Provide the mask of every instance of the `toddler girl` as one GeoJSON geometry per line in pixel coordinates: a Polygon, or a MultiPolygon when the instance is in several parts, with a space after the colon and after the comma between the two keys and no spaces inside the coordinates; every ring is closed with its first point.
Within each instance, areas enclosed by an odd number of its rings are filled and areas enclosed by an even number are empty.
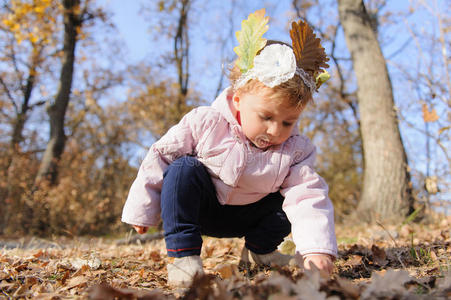
{"type": "MultiPolygon", "coordinates": [[[[209,107],[198,107],[187,114],[159,140],[153,144],[141,165],[124,207],[122,221],[132,225],[140,233],[146,232],[149,226],[156,226],[162,218],[168,256],[174,257],[173,263],[168,264],[168,284],[177,286],[189,284],[195,274],[203,272],[200,256],[202,243],[201,235],[220,237],[244,237],[246,247],[255,263],[269,265],[286,265],[292,257],[278,252],[277,247],[291,231],[297,251],[304,258],[304,267],[309,268],[311,263],[323,271],[330,274],[333,268],[332,261],[337,254],[332,205],[328,197],[328,188],[325,182],[313,169],[316,150],[307,137],[300,135],[297,122],[303,110],[320,84],[314,80],[321,73],[327,59],[324,50],[308,25],[303,22],[293,23],[291,33],[293,48],[284,43],[264,40],[260,37],[267,28],[263,9],[248,16],[258,19],[264,29],[258,37],[263,42],[251,59],[246,60],[240,56],[230,76],[232,83],[209,107]]],[[[257,43],[247,41],[240,44],[241,50],[254,47],[257,43]]],[[[250,30],[244,20],[242,32],[250,30]]]]}

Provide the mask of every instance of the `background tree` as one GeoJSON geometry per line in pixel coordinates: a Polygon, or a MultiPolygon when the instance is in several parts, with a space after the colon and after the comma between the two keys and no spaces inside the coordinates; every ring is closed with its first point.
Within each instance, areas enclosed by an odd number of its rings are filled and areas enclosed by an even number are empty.
{"type": "Polygon", "coordinates": [[[55,16],[61,15],[61,4],[55,0],[35,0],[33,1],[4,1],[0,11],[1,18],[0,29],[1,40],[0,67],[0,113],[2,126],[7,124],[10,129],[5,137],[10,136],[9,141],[2,141],[6,147],[1,149],[1,175],[4,185],[0,186],[0,204],[3,208],[5,215],[0,225],[0,231],[9,220],[12,207],[18,203],[13,201],[23,190],[15,184],[18,180],[27,178],[30,174],[25,175],[22,171],[24,165],[32,166],[30,159],[36,155],[41,149],[36,143],[36,136],[31,130],[31,137],[27,138],[30,134],[24,132],[28,121],[33,114],[37,115],[41,105],[45,103],[45,91],[41,84],[51,77],[50,66],[57,61],[58,52],[56,48],[58,41],[57,34],[60,28],[55,16]],[[40,88],[36,94],[36,87],[40,88]]]}
{"type": "Polygon", "coordinates": [[[47,110],[50,118],[50,133],[49,140],[40,165],[36,178],[36,184],[40,185],[42,180],[48,181],[52,185],[56,183],[58,167],[57,167],[65,146],[66,138],[64,130],[64,121],[67,108],[70,99],[75,57],[75,50],[78,32],[83,22],[83,19],[86,15],[86,7],[83,13],[80,9],[80,0],[63,0],[64,35],[62,63],[58,90],[54,102],[48,106],[47,110]]]}
{"type": "Polygon", "coordinates": [[[56,52],[49,53],[49,48],[56,43],[55,34],[57,30],[57,24],[54,16],[59,14],[61,8],[57,2],[43,0],[41,1],[34,1],[32,4],[19,1],[15,1],[3,4],[2,17],[3,23],[1,27],[3,34],[3,61],[8,61],[11,72],[2,71],[0,78],[0,83],[3,91],[14,109],[14,116],[11,120],[12,127],[11,146],[11,150],[15,153],[20,152],[20,144],[23,140],[23,131],[30,112],[36,107],[44,104],[44,100],[32,102],[32,93],[38,81],[40,74],[44,70],[46,58],[56,52]],[[24,62],[22,58],[26,59],[24,62]]]}
{"type": "Polygon", "coordinates": [[[363,164],[362,155],[362,146],[360,132],[360,118],[358,114],[358,104],[355,90],[352,86],[352,74],[348,69],[349,59],[340,52],[340,40],[339,35],[341,27],[337,13],[336,4],[323,2],[320,6],[316,1],[292,0],[291,4],[293,8],[293,18],[306,20],[321,39],[331,63],[328,71],[332,74],[332,78],[321,89],[320,93],[314,95],[314,105],[304,110],[300,123],[300,127],[303,133],[310,137],[318,148],[317,165],[318,172],[324,177],[329,186],[329,195],[334,203],[337,221],[341,221],[354,211],[360,197],[363,164]]]}
{"type": "Polygon", "coordinates": [[[394,102],[392,88],[385,60],[382,54],[373,24],[362,0],[338,0],[339,14],[352,60],[358,86],[357,96],[359,104],[365,166],[363,188],[358,210],[368,219],[377,220],[397,220],[411,212],[413,202],[406,154],[401,139],[394,102]]]}
{"type": "Polygon", "coordinates": [[[399,51],[394,51],[388,58],[397,82],[395,91],[399,97],[403,97],[405,101],[399,103],[399,113],[404,134],[416,142],[410,144],[407,148],[416,161],[421,162],[421,167],[412,168],[413,180],[417,187],[416,192],[419,199],[433,210],[450,208],[449,194],[451,187],[449,176],[451,172],[450,142],[451,116],[449,112],[451,105],[449,96],[451,83],[450,78],[451,68],[449,54],[451,50],[451,6],[443,5],[443,1],[430,1],[416,0],[409,3],[409,10],[398,17],[404,28],[406,34],[405,41],[399,51]],[[417,15],[423,22],[416,22],[408,17],[413,14],[417,15]],[[408,95],[405,99],[402,95],[408,95]]]}
{"type": "MultiPolygon", "coordinates": [[[[191,0],[181,1],[160,1],[157,6],[153,4],[146,6],[146,14],[151,14],[148,18],[153,18],[155,14],[160,14],[161,21],[155,33],[160,36],[164,33],[171,40],[173,46],[172,51],[162,54],[165,64],[160,66],[153,61],[141,63],[129,69],[130,79],[129,100],[126,104],[133,117],[133,121],[138,127],[150,129],[154,138],[159,138],[172,126],[178,122],[187,112],[200,103],[200,99],[194,90],[189,88],[190,68],[190,51],[189,16],[191,5],[191,0]],[[175,70],[175,78],[169,75],[171,70],[175,70]],[[155,76],[148,76],[151,72],[155,76]]],[[[138,137],[135,141],[146,149],[150,144],[143,144],[138,137]]],[[[151,140],[151,138],[145,138],[142,140],[151,140]]]]}
{"type": "MultiPolygon", "coordinates": [[[[27,118],[31,122],[23,124],[24,131],[16,155],[15,163],[8,164],[12,138],[1,142],[0,203],[4,209],[0,210],[0,232],[23,231],[30,233],[64,232],[74,222],[67,222],[67,226],[60,227],[62,221],[57,221],[63,215],[74,215],[72,209],[82,203],[83,209],[94,206],[99,198],[105,209],[116,207],[107,211],[106,215],[111,213],[116,217],[120,210],[120,201],[124,196],[120,190],[123,185],[117,184],[106,190],[98,191],[98,185],[108,177],[96,160],[108,157],[108,166],[114,166],[115,162],[126,161],[125,140],[106,146],[111,149],[109,157],[102,151],[92,151],[98,147],[99,136],[105,135],[111,124],[104,128],[96,121],[96,111],[90,108],[106,98],[110,104],[114,106],[112,89],[122,83],[122,52],[115,43],[114,28],[103,12],[94,6],[85,9],[80,7],[76,8],[76,13],[83,15],[83,28],[76,28],[78,48],[75,56],[77,67],[74,71],[72,85],[75,89],[68,104],[64,121],[66,139],[70,141],[81,136],[86,140],[81,143],[87,147],[74,146],[74,141],[70,145],[70,151],[64,155],[64,164],[59,164],[63,183],[54,187],[37,190],[34,194],[30,194],[35,181],[43,151],[46,145],[45,136],[47,132],[45,112],[40,105],[44,102],[50,102],[50,94],[57,89],[58,78],[54,77],[62,63],[62,46],[63,11],[60,1],[32,0],[7,2],[1,7],[2,19],[0,33],[7,38],[1,40],[5,45],[0,62],[0,72],[3,84],[0,88],[8,92],[0,93],[1,127],[11,138],[14,132],[14,107],[20,108],[24,89],[20,86],[26,86],[28,71],[32,64],[27,60],[36,48],[34,45],[41,46],[41,59],[34,73],[34,88],[28,100],[29,106],[27,118]],[[83,175],[88,176],[95,173],[100,174],[100,180],[85,180],[83,175]],[[80,130],[85,130],[96,127],[96,134],[81,134],[80,130]],[[70,174],[71,170],[76,172],[82,165],[85,169],[82,173],[70,174]],[[91,53],[102,53],[102,59],[95,57],[91,53]],[[92,201],[93,190],[100,196],[92,201]],[[87,153],[92,153],[90,160],[82,155],[87,153]],[[67,183],[74,181],[78,184],[71,186],[67,183]],[[124,157],[119,161],[116,157],[124,157]],[[77,197],[70,197],[73,193],[77,197]]],[[[73,219],[78,226],[72,227],[75,233],[83,230],[97,221],[101,216],[87,218],[83,221],[73,219]]],[[[125,166],[122,173],[115,171],[116,180],[121,181],[122,175],[127,177],[131,174],[125,166]]],[[[127,185],[131,178],[123,181],[127,185]]]]}

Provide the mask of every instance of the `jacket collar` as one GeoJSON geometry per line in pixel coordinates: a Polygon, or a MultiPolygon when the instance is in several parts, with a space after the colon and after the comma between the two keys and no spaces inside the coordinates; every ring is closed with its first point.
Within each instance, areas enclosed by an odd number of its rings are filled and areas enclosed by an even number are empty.
{"type": "Polygon", "coordinates": [[[233,93],[232,89],[229,87],[225,89],[221,92],[221,93],[215,100],[212,104],[211,106],[220,112],[229,123],[233,125],[238,125],[239,127],[239,124],[235,117],[236,113],[236,110],[232,102],[232,97],[233,93]]]}

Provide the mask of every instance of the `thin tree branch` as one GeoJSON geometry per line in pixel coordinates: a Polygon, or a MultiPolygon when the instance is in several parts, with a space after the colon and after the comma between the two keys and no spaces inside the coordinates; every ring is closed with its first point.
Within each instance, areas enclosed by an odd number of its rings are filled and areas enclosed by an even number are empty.
{"type": "Polygon", "coordinates": [[[6,94],[11,103],[14,107],[16,114],[20,111],[19,110],[15,102],[13,97],[12,97],[11,93],[8,88],[2,77],[0,77],[0,83],[3,87],[6,94]]]}
{"type": "Polygon", "coordinates": [[[228,61],[228,59],[224,58],[225,56],[226,46],[228,41],[234,39],[234,31],[235,33],[234,24],[234,20],[236,1],[235,0],[231,1],[231,8],[230,12],[228,16],[229,30],[227,37],[222,40],[220,48],[221,48],[221,74],[216,91],[215,95],[215,99],[219,94],[221,92],[224,79],[226,73],[224,69],[224,62],[228,61]]]}
{"type": "Polygon", "coordinates": [[[451,171],[451,158],[448,154],[449,151],[447,147],[442,143],[440,138],[437,138],[426,131],[417,127],[406,119],[400,114],[399,115],[403,122],[411,128],[430,138],[432,138],[443,152],[448,163],[448,167],[451,171]]]}

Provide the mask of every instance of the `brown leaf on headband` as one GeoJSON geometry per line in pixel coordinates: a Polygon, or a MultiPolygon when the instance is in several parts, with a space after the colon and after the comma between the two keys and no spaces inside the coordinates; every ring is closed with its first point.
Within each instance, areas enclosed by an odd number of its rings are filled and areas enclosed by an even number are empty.
{"type": "Polygon", "coordinates": [[[326,55],[325,50],[320,43],[320,39],[316,37],[313,31],[307,23],[300,20],[299,23],[293,22],[290,32],[294,54],[295,54],[297,67],[301,68],[305,71],[312,75],[316,74],[322,68],[327,68],[330,66],[325,62],[329,60],[326,55]]]}

